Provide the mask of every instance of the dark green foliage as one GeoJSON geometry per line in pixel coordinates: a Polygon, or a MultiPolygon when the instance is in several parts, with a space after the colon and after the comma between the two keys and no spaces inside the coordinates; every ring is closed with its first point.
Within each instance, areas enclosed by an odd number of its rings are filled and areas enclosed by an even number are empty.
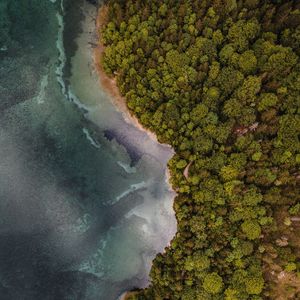
{"type": "MultiPolygon", "coordinates": [[[[142,124],[154,131],[161,142],[170,143],[177,153],[169,162],[172,186],[179,192],[174,204],[178,223],[178,231],[169,248],[155,259],[151,272],[152,285],[138,295],[138,299],[220,299],[231,300],[262,299],[264,285],[262,263],[262,245],[264,235],[277,229],[273,212],[283,206],[290,206],[290,215],[297,215],[299,210],[300,120],[300,70],[299,59],[300,31],[299,4],[295,1],[234,1],[138,0],[133,1],[110,0],[109,4],[109,21],[102,31],[102,41],[106,47],[102,65],[109,74],[115,74],[121,92],[126,97],[129,109],[139,118],[142,124]],[[188,175],[183,174],[188,165],[188,175]]],[[[288,266],[288,270],[295,271],[294,264],[288,266]]]]}

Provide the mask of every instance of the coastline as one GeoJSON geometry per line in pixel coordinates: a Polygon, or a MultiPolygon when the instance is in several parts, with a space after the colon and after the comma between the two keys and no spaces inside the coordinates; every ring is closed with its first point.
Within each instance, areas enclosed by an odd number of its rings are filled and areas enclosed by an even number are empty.
{"type": "MultiPolygon", "coordinates": [[[[105,72],[101,63],[102,58],[105,48],[101,42],[100,35],[100,29],[104,26],[107,19],[106,17],[108,8],[107,5],[103,4],[98,9],[96,20],[96,26],[97,44],[93,51],[93,58],[95,67],[98,74],[99,80],[102,87],[107,93],[110,97],[112,103],[116,108],[123,116],[126,122],[131,124],[140,130],[146,133],[149,137],[151,139],[158,143],[158,139],[155,133],[141,125],[139,121],[130,111],[127,106],[125,97],[121,95],[115,79],[108,76],[105,72]]],[[[170,181],[171,175],[169,168],[166,165],[165,176],[165,180],[169,190],[174,193],[174,199],[178,193],[174,190],[170,181]]],[[[134,291],[127,291],[120,295],[119,300],[129,300],[131,296],[133,296],[137,293],[134,291]]],[[[175,152],[171,145],[159,143],[161,144],[171,149],[173,154],[175,154],[175,152]]],[[[165,247],[169,247],[173,238],[169,242],[165,247]]],[[[175,209],[174,211],[175,216],[176,218],[175,209]]]]}
{"type": "MultiPolygon", "coordinates": [[[[96,20],[96,26],[97,44],[93,51],[93,58],[95,67],[98,74],[99,80],[102,87],[107,93],[110,97],[111,101],[116,108],[123,116],[126,122],[131,124],[140,130],[144,132],[153,140],[158,143],[159,142],[155,133],[141,125],[137,117],[133,115],[130,111],[127,106],[125,97],[121,95],[115,79],[108,76],[105,72],[100,62],[105,49],[104,45],[100,41],[100,32],[101,28],[105,25],[106,21],[106,16],[108,8],[107,4],[102,4],[98,9],[96,20]]],[[[171,173],[168,167],[166,167],[166,182],[170,191],[174,192],[174,198],[176,197],[177,193],[173,188],[170,182],[171,173]]],[[[169,144],[165,144],[159,143],[172,150],[173,154],[175,154],[174,150],[169,144]]]]}
{"type": "MultiPolygon", "coordinates": [[[[105,72],[100,62],[105,49],[104,45],[100,43],[100,30],[105,24],[106,20],[106,16],[108,7],[104,3],[98,10],[96,21],[96,31],[98,40],[97,45],[94,49],[94,63],[99,76],[99,79],[104,90],[111,96],[111,100],[113,104],[117,109],[123,115],[126,122],[132,124],[140,130],[146,133],[150,138],[156,142],[158,142],[157,135],[150,130],[142,126],[138,120],[130,111],[127,106],[125,97],[121,95],[115,79],[108,76],[105,72]]],[[[167,147],[172,148],[169,144],[162,144],[167,147]]]]}

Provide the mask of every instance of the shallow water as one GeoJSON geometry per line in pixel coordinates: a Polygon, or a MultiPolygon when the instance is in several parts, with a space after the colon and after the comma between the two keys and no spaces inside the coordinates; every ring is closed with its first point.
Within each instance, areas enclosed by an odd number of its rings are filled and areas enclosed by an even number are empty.
{"type": "Polygon", "coordinates": [[[157,252],[162,251],[175,233],[176,225],[172,205],[174,194],[169,190],[165,180],[166,163],[172,154],[170,149],[153,141],[144,133],[125,121],[122,115],[111,103],[109,96],[101,89],[92,61],[91,42],[95,42],[94,23],[96,8],[83,1],[37,0],[1,0],[0,6],[0,219],[0,299],[82,299],[115,300],[124,290],[147,285],[151,261],[157,252]]]}

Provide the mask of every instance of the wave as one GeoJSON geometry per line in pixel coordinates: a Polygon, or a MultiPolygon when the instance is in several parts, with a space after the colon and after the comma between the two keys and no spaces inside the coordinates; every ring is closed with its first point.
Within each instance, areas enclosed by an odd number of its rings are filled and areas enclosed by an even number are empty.
{"type": "Polygon", "coordinates": [[[56,42],[56,46],[58,50],[59,55],[58,58],[58,64],[55,72],[57,76],[57,80],[61,86],[62,92],[65,97],[67,97],[66,90],[66,85],[63,79],[63,75],[65,66],[67,60],[65,51],[63,43],[64,26],[63,13],[64,13],[63,6],[63,0],[61,0],[62,13],[58,12],[57,11],[56,16],[58,24],[58,34],[56,42]]]}
{"type": "MultiPolygon", "coordinates": [[[[67,58],[64,46],[64,27],[65,29],[64,20],[64,0],[61,0],[60,11],[62,12],[57,12],[56,15],[57,20],[58,24],[58,33],[56,43],[56,47],[58,50],[59,55],[58,56],[58,63],[55,72],[57,80],[61,88],[62,93],[66,99],[75,104],[79,109],[85,111],[83,112],[88,112],[89,108],[80,102],[80,101],[76,95],[72,92],[70,88],[66,83],[64,79],[64,70],[67,62],[67,58]]],[[[55,0],[49,0],[54,3],[57,1],[55,0]]]]}
{"type": "Polygon", "coordinates": [[[45,99],[46,88],[48,85],[48,74],[47,74],[43,76],[41,82],[40,80],[40,85],[39,92],[35,98],[34,99],[38,102],[36,103],[40,104],[44,103],[45,99]]]}
{"type": "Polygon", "coordinates": [[[85,112],[89,112],[90,110],[87,106],[82,103],[79,99],[72,91],[70,88],[68,88],[67,99],[75,104],[79,109],[84,111],[85,112]]]}
{"type": "Polygon", "coordinates": [[[82,130],[85,135],[87,139],[91,144],[93,146],[98,149],[101,147],[99,143],[93,139],[88,130],[89,129],[83,128],[83,130],[82,130]]]}
{"type": "Polygon", "coordinates": [[[126,173],[131,174],[136,173],[136,171],[137,171],[135,167],[131,167],[130,165],[120,161],[117,161],[117,164],[122,168],[123,168],[126,173]]]}
{"type": "Polygon", "coordinates": [[[145,188],[147,185],[145,181],[142,181],[142,182],[130,185],[130,188],[122,193],[118,196],[117,196],[115,200],[112,204],[113,204],[119,201],[119,200],[133,192],[138,190],[142,188],[145,188]]]}
{"type": "Polygon", "coordinates": [[[75,224],[73,228],[73,231],[77,233],[83,233],[87,231],[90,228],[91,224],[91,218],[90,214],[86,213],[83,216],[77,219],[75,224]]]}
{"type": "Polygon", "coordinates": [[[102,239],[101,239],[99,243],[98,247],[95,253],[92,254],[87,260],[80,264],[79,268],[79,272],[80,271],[96,275],[99,279],[105,275],[104,273],[103,258],[103,253],[107,243],[107,237],[106,237],[102,239]]]}

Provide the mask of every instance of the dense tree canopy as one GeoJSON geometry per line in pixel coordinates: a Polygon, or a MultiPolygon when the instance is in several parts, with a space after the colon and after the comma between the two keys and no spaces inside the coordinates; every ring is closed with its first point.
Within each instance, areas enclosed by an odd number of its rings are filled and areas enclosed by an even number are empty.
{"type": "Polygon", "coordinates": [[[300,1],[214,0],[191,1],[185,0],[110,0],[108,4],[108,20],[102,31],[102,43],[106,46],[102,63],[107,74],[116,77],[121,94],[126,98],[129,109],[137,116],[142,124],[156,133],[160,142],[171,144],[176,153],[169,163],[172,185],[178,193],[174,203],[178,224],[178,232],[164,254],[159,254],[153,263],[150,287],[134,296],[135,299],[198,299],[255,300],[272,298],[270,277],[266,275],[268,262],[275,259],[280,268],[294,275],[300,270],[300,255],[292,255],[298,245],[275,242],[281,233],[281,217],[276,217],[277,213],[286,211],[283,227],[293,226],[292,216],[299,215],[300,209],[300,57],[300,1]],[[184,174],[188,165],[188,175],[184,174]]]}

